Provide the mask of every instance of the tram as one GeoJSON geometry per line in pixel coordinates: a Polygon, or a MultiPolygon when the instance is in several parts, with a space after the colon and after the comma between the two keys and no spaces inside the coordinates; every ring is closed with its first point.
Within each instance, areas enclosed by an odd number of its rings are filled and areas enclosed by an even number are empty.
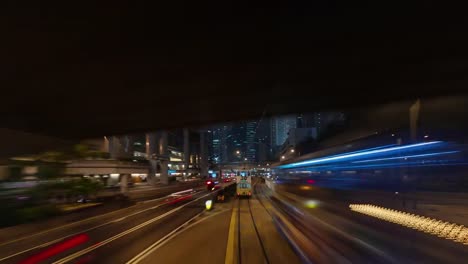
{"type": "Polygon", "coordinates": [[[251,177],[250,176],[246,177],[239,176],[237,183],[236,192],[238,197],[251,197],[252,193],[251,177]]]}

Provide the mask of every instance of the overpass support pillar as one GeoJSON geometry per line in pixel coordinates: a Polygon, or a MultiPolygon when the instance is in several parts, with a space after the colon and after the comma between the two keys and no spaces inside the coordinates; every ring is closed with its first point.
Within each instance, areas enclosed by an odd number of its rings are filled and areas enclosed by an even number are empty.
{"type": "Polygon", "coordinates": [[[125,158],[129,158],[133,157],[134,148],[133,147],[134,140],[133,136],[129,135],[124,135],[126,136],[110,136],[106,143],[111,158],[114,159],[125,158]]]}
{"type": "Polygon", "coordinates": [[[189,131],[186,127],[183,131],[184,143],[183,147],[184,155],[184,170],[185,172],[184,179],[185,177],[186,179],[189,166],[190,153],[190,149],[189,144],[190,144],[189,139],[189,131]]]}
{"type": "Polygon", "coordinates": [[[204,177],[208,176],[208,162],[207,157],[205,133],[206,132],[202,131],[200,133],[200,173],[202,177],[204,177]]]}
{"type": "Polygon", "coordinates": [[[160,182],[165,185],[169,184],[168,165],[169,161],[168,146],[168,136],[167,131],[162,131],[158,134],[160,135],[159,140],[159,148],[158,146],[159,154],[159,158],[161,167],[160,174],[160,182]]]}
{"type": "Polygon", "coordinates": [[[146,180],[149,185],[155,186],[157,183],[156,175],[157,171],[157,160],[151,159],[149,159],[149,172],[148,170],[147,180],[146,180]]]}
{"type": "Polygon", "coordinates": [[[121,143],[119,137],[115,136],[110,136],[112,137],[109,137],[108,147],[110,158],[115,159],[119,158],[121,150],[121,143]]]}
{"type": "Polygon", "coordinates": [[[128,184],[129,176],[131,175],[126,174],[122,174],[120,177],[120,190],[121,194],[126,195],[128,192],[128,184]]]}
{"type": "Polygon", "coordinates": [[[155,133],[147,133],[146,136],[146,156],[149,162],[149,169],[147,177],[147,183],[153,186],[155,186],[157,182],[156,178],[157,168],[158,165],[156,160],[152,156],[156,155],[157,143],[157,138],[155,133]]]}

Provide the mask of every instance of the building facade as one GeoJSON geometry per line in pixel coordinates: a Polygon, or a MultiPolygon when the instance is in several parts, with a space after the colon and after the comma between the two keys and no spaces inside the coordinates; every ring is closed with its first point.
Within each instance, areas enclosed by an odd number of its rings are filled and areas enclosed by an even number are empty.
{"type": "Polygon", "coordinates": [[[274,117],[272,120],[272,125],[271,123],[272,131],[272,138],[274,138],[274,142],[271,142],[276,146],[281,146],[286,140],[287,139],[289,130],[297,127],[297,117],[294,115],[290,115],[288,116],[284,116],[274,117]]]}

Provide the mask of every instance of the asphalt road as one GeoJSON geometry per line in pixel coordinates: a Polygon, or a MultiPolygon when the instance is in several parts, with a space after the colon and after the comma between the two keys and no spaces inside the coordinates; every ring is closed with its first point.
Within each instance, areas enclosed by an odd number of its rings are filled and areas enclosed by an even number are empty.
{"type": "MultiPolygon", "coordinates": [[[[325,198],[320,194],[314,195],[313,189],[305,198],[302,190],[289,189],[288,193],[284,192],[279,193],[278,199],[273,199],[276,205],[307,238],[307,244],[315,247],[322,257],[316,257],[312,260],[317,263],[426,263],[461,263],[468,255],[468,246],[416,230],[351,211],[347,205],[342,203],[335,203],[325,198]]],[[[269,189],[261,187],[262,192],[271,194],[269,189]]],[[[367,203],[378,202],[378,196],[374,200],[367,201],[367,203]]]]}
{"type": "Polygon", "coordinates": [[[463,263],[468,253],[468,246],[353,212],[339,204],[331,204],[325,200],[314,199],[312,195],[305,197],[296,194],[274,193],[263,184],[254,180],[253,196],[249,199],[230,197],[223,203],[215,203],[212,210],[205,211],[205,201],[213,198],[214,193],[201,189],[193,192],[142,201],[132,206],[72,222],[33,231],[26,235],[0,241],[0,263],[35,263],[22,261],[43,255],[58,246],[63,248],[67,240],[85,234],[87,239],[60,252],[52,252],[43,263],[204,263],[293,263],[300,263],[308,260],[315,263],[463,263]]]}
{"type": "Polygon", "coordinates": [[[132,206],[145,207],[137,204],[150,201],[163,197],[172,193],[193,188],[193,189],[202,190],[206,188],[198,182],[190,182],[188,183],[176,184],[160,187],[132,188],[129,191],[127,195],[130,199],[126,200],[118,199],[115,196],[103,198],[101,195],[99,198],[104,200],[101,205],[76,212],[69,213],[64,215],[58,216],[45,220],[4,228],[0,228],[0,256],[2,251],[1,246],[5,243],[19,238],[26,237],[40,230],[48,230],[71,223],[91,218],[132,206]]]}
{"type": "Polygon", "coordinates": [[[159,263],[180,263],[189,261],[193,263],[230,263],[227,255],[231,256],[231,264],[240,259],[242,263],[299,263],[299,260],[288,243],[277,230],[274,222],[267,210],[255,195],[249,200],[241,200],[228,196],[225,202],[215,204],[213,210],[205,211],[205,201],[213,198],[214,193],[202,189],[189,195],[184,194],[177,197],[166,197],[142,202],[130,207],[44,230],[37,230],[28,235],[0,243],[0,263],[35,263],[33,262],[22,262],[40,256],[70,239],[85,234],[89,239],[64,251],[49,255],[43,263],[154,263],[156,258],[159,263]]]}
{"type": "Polygon", "coordinates": [[[135,259],[135,263],[179,263],[184,263],[188,262],[196,264],[237,263],[300,263],[300,259],[296,255],[285,238],[279,233],[272,218],[260,202],[260,198],[254,194],[250,200],[233,198],[223,203],[216,204],[213,210],[205,213],[198,219],[186,227],[183,231],[176,233],[164,243],[156,245],[147,253],[135,259]]]}
{"type": "MultiPolygon", "coordinates": [[[[100,244],[97,248],[85,253],[86,257],[91,257],[93,263],[121,263],[145,248],[147,242],[152,241],[152,236],[157,237],[177,226],[182,221],[202,211],[204,199],[209,199],[213,194],[206,191],[198,191],[189,197],[184,194],[183,199],[171,197],[163,197],[142,202],[129,207],[73,222],[42,230],[38,229],[30,234],[4,241],[0,245],[0,263],[15,263],[37,254],[48,248],[76,235],[85,234],[90,238],[87,242],[55,256],[49,262],[57,261],[64,257],[88,248],[93,245],[100,244]]],[[[79,259],[82,255],[77,254],[75,259],[79,259]]]]}

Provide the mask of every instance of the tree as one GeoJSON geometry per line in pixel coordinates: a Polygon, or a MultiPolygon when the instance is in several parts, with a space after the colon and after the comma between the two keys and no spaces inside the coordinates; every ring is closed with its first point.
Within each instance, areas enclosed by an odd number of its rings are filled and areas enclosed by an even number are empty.
{"type": "Polygon", "coordinates": [[[90,152],[88,146],[83,144],[78,144],[74,146],[74,154],[79,158],[85,158],[89,156],[90,152]]]}

